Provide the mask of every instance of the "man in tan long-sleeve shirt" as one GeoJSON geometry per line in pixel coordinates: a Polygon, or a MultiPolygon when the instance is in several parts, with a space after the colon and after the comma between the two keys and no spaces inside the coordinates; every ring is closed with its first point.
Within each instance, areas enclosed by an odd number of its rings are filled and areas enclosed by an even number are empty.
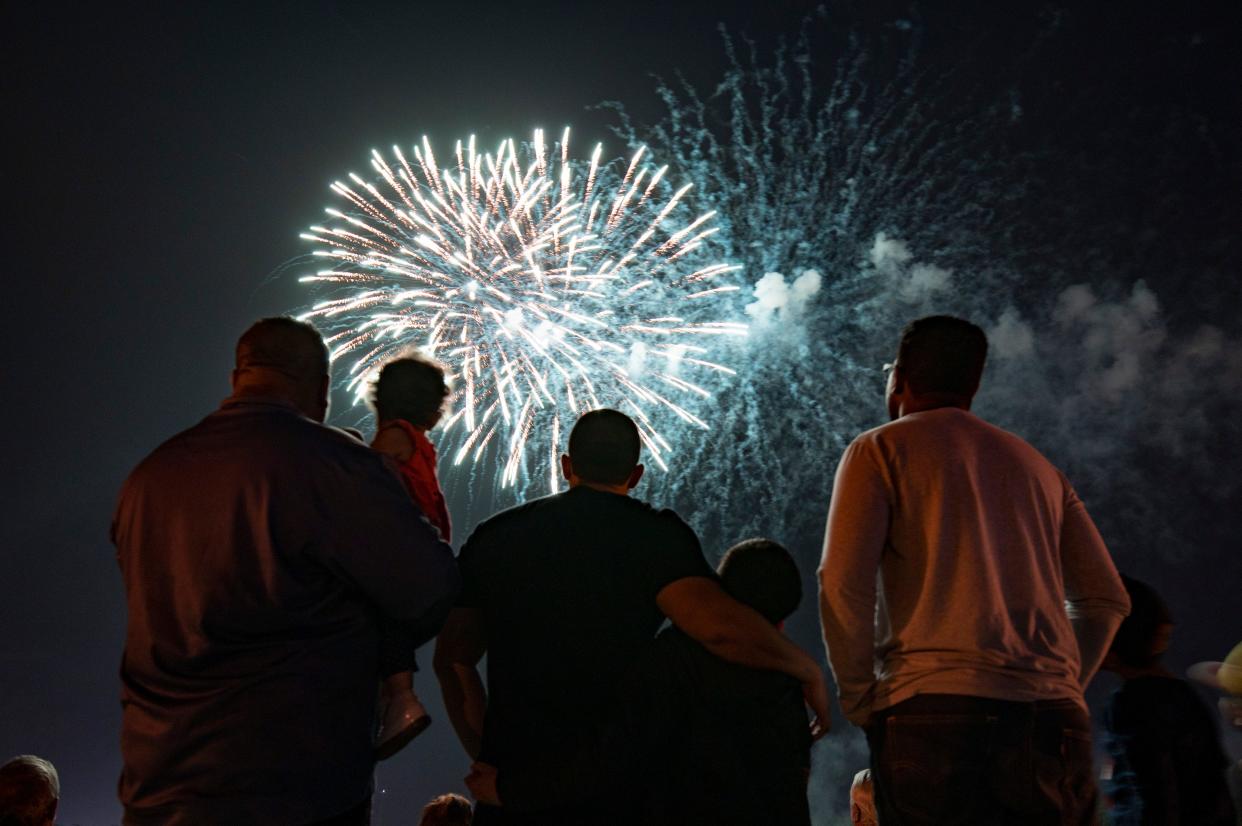
{"type": "Polygon", "coordinates": [[[983,330],[961,319],[938,315],[913,322],[905,329],[886,392],[891,423],[860,435],[844,453],[835,480],[820,576],[823,631],[844,714],[867,731],[881,823],[943,823],[951,812],[955,823],[1091,823],[1094,813],[1090,728],[1083,694],[1129,604],[1125,592],[1096,527],[1065,477],[1025,441],[978,418],[969,409],[982,373],[987,344],[983,330]]]}

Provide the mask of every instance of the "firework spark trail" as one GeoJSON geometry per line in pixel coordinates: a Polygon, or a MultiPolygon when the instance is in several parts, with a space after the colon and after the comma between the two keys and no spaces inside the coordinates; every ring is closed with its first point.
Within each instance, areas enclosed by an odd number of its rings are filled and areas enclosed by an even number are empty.
{"type": "Polygon", "coordinates": [[[584,165],[569,155],[569,129],[549,148],[540,129],[529,145],[504,140],[494,154],[478,152],[474,138],[455,144],[455,167],[441,168],[427,139],[413,147],[413,162],[396,146],[390,160],[373,150],[374,184],[353,173],[330,187],[349,207],[325,210],[331,221],[304,234],[330,266],[304,278],[334,291],[302,316],[325,328],[334,361],[348,361],[347,387],[361,400],[378,367],[414,345],[445,363],[454,382],[453,411],[441,425],[456,464],[481,458],[489,444],[498,443],[504,487],[538,477],[524,472],[524,461],[545,451],[528,445],[537,436],[550,438],[550,485],[555,491],[560,435],[578,411],[608,405],[632,412],[654,460],[663,468],[671,443],[660,431],[666,423],[708,427],[687,405],[712,396],[707,386],[734,371],[704,358],[712,338],[747,335],[746,325],[712,318],[712,298],[740,289],[726,279],[741,266],[706,259],[704,243],[715,231],[712,212],[688,217],[688,184],[665,196],[667,166],[654,167],[641,147],[622,164],[601,163],[600,145],[584,165]]]}

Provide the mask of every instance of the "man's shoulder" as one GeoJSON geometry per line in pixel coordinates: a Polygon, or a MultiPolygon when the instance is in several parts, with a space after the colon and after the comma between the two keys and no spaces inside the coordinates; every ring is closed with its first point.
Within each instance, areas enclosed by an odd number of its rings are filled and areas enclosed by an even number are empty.
{"type": "Polygon", "coordinates": [[[554,513],[556,494],[524,502],[494,514],[481,522],[472,529],[460,552],[461,557],[478,559],[487,555],[491,548],[503,546],[506,551],[510,550],[509,546],[515,535],[526,533],[546,522],[546,518],[554,513]]]}
{"type": "Polygon", "coordinates": [[[316,467],[350,479],[356,474],[380,473],[383,467],[383,458],[363,442],[343,430],[314,421],[288,408],[274,405],[224,406],[160,444],[135,467],[127,479],[134,482],[149,473],[184,472],[187,467],[185,456],[194,456],[194,466],[202,470],[205,465],[246,464],[263,476],[265,467],[281,476],[291,473],[309,478],[316,467]]]}
{"type": "Polygon", "coordinates": [[[906,415],[863,432],[856,437],[851,447],[863,446],[877,449],[886,453],[901,446],[914,446],[931,443],[940,444],[953,441],[986,442],[1005,446],[1008,451],[1024,455],[1027,459],[1052,465],[1039,451],[1022,437],[979,416],[971,411],[957,408],[938,408],[906,415]]]}
{"type": "Polygon", "coordinates": [[[602,510],[611,511],[612,516],[631,524],[664,526],[671,530],[692,531],[687,523],[672,509],[659,509],[641,500],[628,496],[569,490],[534,499],[499,512],[480,523],[473,533],[480,537],[517,528],[538,526],[543,523],[553,523],[602,510]]]}
{"type": "Polygon", "coordinates": [[[475,527],[472,537],[480,537],[510,528],[524,525],[550,514],[554,511],[559,494],[547,495],[505,509],[484,520],[475,527]]]}
{"type": "Polygon", "coordinates": [[[697,543],[697,535],[685,520],[673,509],[658,507],[638,497],[589,491],[583,491],[569,501],[572,507],[610,521],[626,530],[641,533],[658,533],[670,540],[674,536],[697,543]]]}

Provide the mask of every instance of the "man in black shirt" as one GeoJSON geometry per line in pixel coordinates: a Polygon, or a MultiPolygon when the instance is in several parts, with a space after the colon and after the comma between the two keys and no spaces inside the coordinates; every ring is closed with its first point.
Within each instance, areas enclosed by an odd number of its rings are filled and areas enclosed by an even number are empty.
{"type": "MultiPolygon", "coordinates": [[[[722,588],[704,559],[695,533],[673,511],[659,511],[627,496],[643,475],[636,424],[618,411],[598,410],[584,415],[573,429],[562,467],[571,489],[503,512],[479,526],[460,552],[463,594],[438,641],[435,662],[450,719],[470,756],[500,769],[503,800],[505,767],[563,762],[588,745],[600,711],[610,708],[620,678],[650,646],[664,617],[719,658],[742,665],[781,672],[796,678],[819,721],[828,721],[826,693],[820,665],[789,641],[759,613],[734,600],[722,588]],[[488,682],[485,690],[477,663],[488,654],[488,682]]],[[[624,819],[622,801],[601,799],[567,811],[549,799],[546,808],[527,816],[480,806],[477,824],[609,823],[624,819]]]]}
{"type": "MultiPolygon", "coordinates": [[[[750,669],[722,661],[675,627],[664,630],[622,682],[617,703],[602,716],[601,735],[585,750],[558,765],[523,764],[505,769],[502,782],[489,767],[479,764],[468,783],[481,801],[497,802],[500,781],[506,792],[499,800],[507,811],[537,810],[544,801],[585,808],[594,797],[633,804],[629,822],[655,826],[748,826],[770,823],[786,826],[808,826],[807,779],[809,775],[811,735],[798,681],[777,672],[750,669]]],[[[725,590],[779,627],[802,599],[801,575],[788,551],[771,540],[753,538],[728,550],[718,571],[725,590]]]]}

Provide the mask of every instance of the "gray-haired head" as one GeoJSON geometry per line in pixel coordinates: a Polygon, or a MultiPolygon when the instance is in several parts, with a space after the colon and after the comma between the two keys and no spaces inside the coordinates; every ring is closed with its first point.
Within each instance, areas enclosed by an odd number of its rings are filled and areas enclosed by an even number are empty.
{"type": "Polygon", "coordinates": [[[59,776],[54,766],[48,760],[32,755],[19,755],[0,766],[0,823],[4,826],[53,826],[60,794],[59,776]]]}

